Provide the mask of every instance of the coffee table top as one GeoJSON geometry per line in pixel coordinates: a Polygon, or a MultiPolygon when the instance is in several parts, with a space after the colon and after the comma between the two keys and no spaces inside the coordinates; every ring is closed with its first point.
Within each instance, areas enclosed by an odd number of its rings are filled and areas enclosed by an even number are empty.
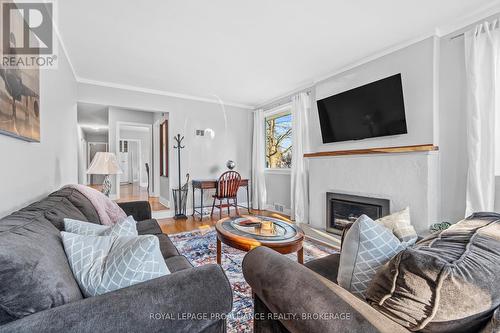
{"type": "Polygon", "coordinates": [[[229,217],[219,220],[215,226],[217,231],[218,237],[223,243],[242,250],[249,250],[257,246],[266,246],[277,250],[283,253],[288,253],[296,251],[302,244],[304,237],[303,231],[297,226],[279,219],[265,216],[253,215],[241,215],[243,216],[229,217]],[[282,251],[278,250],[282,247],[282,251]]]}

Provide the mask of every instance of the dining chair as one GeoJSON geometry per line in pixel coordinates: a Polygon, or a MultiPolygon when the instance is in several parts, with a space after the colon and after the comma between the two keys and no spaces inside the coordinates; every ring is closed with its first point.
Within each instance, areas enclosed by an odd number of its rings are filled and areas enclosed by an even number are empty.
{"type": "Polygon", "coordinates": [[[211,218],[213,215],[214,209],[216,206],[219,210],[219,218],[222,218],[222,209],[227,206],[228,217],[230,214],[230,207],[235,207],[236,214],[239,215],[237,200],[237,193],[240,185],[241,177],[239,173],[235,171],[227,171],[222,174],[217,181],[216,188],[216,192],[213,196],[213,203],[211,213],[211,218]],[[216,200],[220,201],[218,205],[216,205],[216,200]],[[226,204],[222,204],[224,200],[226,200],[226,204]],[[234,203],[229,203],[231,199],[234,203]]]}

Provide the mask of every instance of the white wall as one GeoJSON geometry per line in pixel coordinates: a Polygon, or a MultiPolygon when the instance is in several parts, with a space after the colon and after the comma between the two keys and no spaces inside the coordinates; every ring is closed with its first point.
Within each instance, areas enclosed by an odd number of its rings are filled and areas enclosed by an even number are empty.
{"type": "MultiPolygon", "coordinates": [[[[436,70],[437,72],[436,56],[440,52],[433,37],[422,41],[334,76],[316,85],[312,95],[313,102],[310,117],[311,152],[427,144],[438,144],[439,140],[437,128],[439,124],[438,120],[436,70]],[[402,79],[408,134],[337,143],[323,144],[321,136],[316,100],[331,96],[398,73],[402,74],[402,79]]],[[[360,194],[378,193],[380,197],[396,198],[396,193],[390,189],[375,191],[373,185],[386,184],[386,188],[400,188],[406,192],[400,194],[407,200],[406,205],[414,206],[415,210],[426,209],[417,213],[412,213],[417,220],[423,220],[423,216],[432,215],[432,223],[439,221],[439,196],[434,197],[435,202],[429,206],[424,202],[427,197],[416,200],[410,192],[418,192],[429,186],[434,187],[437,196],[439,192],[437,177],[427,177],[413,184],[421,186],[418,190],[406,188],[404,179],[394,179],[383,170],[379,170],[376,166],[387,168],[385,162],[376,163],[380,159],[404,164],[403,160],[414,157],[404,155],[398,158],[385,156],[367,156],[361,159],[340,158],[341,161],[355,161],[361,165],[352,165],[348,163],[341,163],[338,158],[311,159],[310,184],[311,188],[310,199],[311,203],[310,214],[311,224],[324,229],[325,223],[325,196],[327,191],[338,192],[353,192],[360,194]],[[357,179],[362,179],[368,183],[361,187],[357,179]],[[359,175],[355,173],[364,171],[365,175],[359,175]]],[[[266,186],[268,194],[268,205],[277,202],[290,206],[290,176],[281,174],[266,174],[266,186]]],[[[417,170],[408,169],[409,173],[426,174],[429,167],[435,168],[431,172],[435,174],[439,167],[439,158],[437,153],[430,158],[419,159],[417,170]]],[[[404,205],[396,201],[393,209],[404,205]]],[[[428,222],[419,221],[422,225],[428,222]]]]}
{"type": "Polygon", "coordinates": [[[440,42],[441,47],[440,66],[440,115],[441,119],[440,126],[441,187],[442,194],[441,203],[442,217],[444,221],[455,222],[463,218],[465,213],[465,203],[467,168],[466,139],[467,135],[465,118],[466,94],[464,43],[463,37],[451,40],[447,37],[443,37],[440,42]]]}
{"type": "Polygon", "coordinates": [[[31,143],[0,135],[0,151],[2,158],[0,165],[0,173],[2,177],[0,189],[0,217],[5,215],[43,197],[67,183],[76,183],[78,179],[77,130],[77,116],[76,107],[77,87],[75,79],[61,47],[59,47],[59,66],[57,70],[41,70],[40,94],[41,138],[41,143],[31,143]]]}
{"type": "Polygon", "coordinates": [[[96,133],[86,132],[86,138],[88,142],[101,142],[108,143],[109,138],[108,137],[108,133],[96,133]]]}
{"type": "MultiPolygon", "coordinates": [[[[229,159],[234,160],[237,165],[236,170],[241,173],[244,178],[250,178],[251,159],[252,115],[250,110],[233,107],[225,107],[226,112],[224,116],[223,108],[219,104],[183,99],[179,98],[87,84],[79,84],[78,100],[84,102],[115,106],[124,108],[163,112],[169,112],[169,134],[170,188],[178,186],[177,173],[177,155],[171,147],[173,146],[172,137],[178,133],[185,136],[183,144],[187,147],[182,151],[181,164],[184,182],[184,175],[189,172],[192,178],[217,178],[225,169],[225,162],[229,159]],[[213,128],[216,137],[212,140],[195,136],[195,129],[213,128]]],[[[113,137],[111,121],[110,122],[110,137],[113,137]]],[[[246,197],[242,194],[240,201],[246,201],[246,197]]],[[[208,193],[205,200],[209,200],[208,193]]],[[[188,206],[191,196],[189,195],[188,206]]]]}
{"type": "Polygon", "coordinates": [[[266,202],[269,207],[273,207],[268,209],[274,209],[275,204],[280,204],[284,206],[284,211],[287,212],[291,209],[291,173],[283,173],[270,171],[266,171],[265,176],[265,181],[267,194],[267,198],[266,202]]]}
{"type": "Polygon", "coordinates": [[[435,135],[434,128],[436,126],[434,116],[435,107],[434,102],[436,97],[434,91],[434,38],[429,38],[422,41],[332,77],[316,86],[316,98],[319,100],[395,74],[401,73],[405,106],[408,134],[367,139],[363,140],[323,144],[322,141],[316,102],[311,111],[311,147],[314,152],[323,151],[357,149],[380,147],[400,146],[438,143],[438,139],[435,135]]]}
{"type": "MultiPolygon", "coordinates": [[[[466,85],[465,62],[465,48],[463,36],[452,38],[469,29],[473,29],[475,25],[486,20],[491,21],[498,17],[495,15],[475,23],[441,38],[440,43],[440,78],[439,82],[440,96],[440,129],[441,167],[442,217],[444,221],[455,222],[464,218],[465,211],[467,168],[467,147],[466,140],[467,136],[466,121],[466,85]]],[[[496,177],[496,194],[495,211],[500,211],[500,177],[496,177]]]]}
{"type": "Polygon", "coordinates": [[[390,200],[391,212],[398,211],[410,206],[412,223],[418,232],[426,231],[432,223],[436,223],[438,219],[438,207],[439,195],[436,189],[435,182],[438,176],[437,159],[437,152],[427,153],[390,154],[349,156],[339,157],[327,157],[310,159],[310,225],[316,228],[325,229],[326,219],[326,192],[333,192],[381,198],[390,200]]]}

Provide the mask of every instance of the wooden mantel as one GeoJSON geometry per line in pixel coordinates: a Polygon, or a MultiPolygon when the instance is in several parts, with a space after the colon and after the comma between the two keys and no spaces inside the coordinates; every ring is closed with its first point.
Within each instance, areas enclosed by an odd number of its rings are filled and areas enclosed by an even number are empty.
{"type": "Polygon", "coordinates": [[[311,153],[304,154],[304,157],[309,158],[319,157],[336,156],[356,155],[373,154],[396,153],[422,152],[436,151],[439,150],[439,147],[432,144],[426,144],[422,145],[404,146],[392,147],[370,148],[365,149],[345,150],[334,151],[330,151],[311,153]]]}

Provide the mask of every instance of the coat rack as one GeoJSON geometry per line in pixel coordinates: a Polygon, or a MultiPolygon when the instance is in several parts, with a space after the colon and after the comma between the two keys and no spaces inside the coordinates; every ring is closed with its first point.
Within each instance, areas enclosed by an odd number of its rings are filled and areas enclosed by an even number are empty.
{"type": "MultiPolygon", "coordinates": [[[[173,190],[174,203],[175,209],[175,214],[174,219],[187,219],[186,212],[186,205],[188,186],[182,186],[181,181],[181,149],[186,148],[181,144],[185,137],[178,134],[174,138],[176,144],[173,149],[177,149],[178,161],[178,188],[173,190]]],[[[189,175],[188,178],[189,181],[189,175]]]]}

